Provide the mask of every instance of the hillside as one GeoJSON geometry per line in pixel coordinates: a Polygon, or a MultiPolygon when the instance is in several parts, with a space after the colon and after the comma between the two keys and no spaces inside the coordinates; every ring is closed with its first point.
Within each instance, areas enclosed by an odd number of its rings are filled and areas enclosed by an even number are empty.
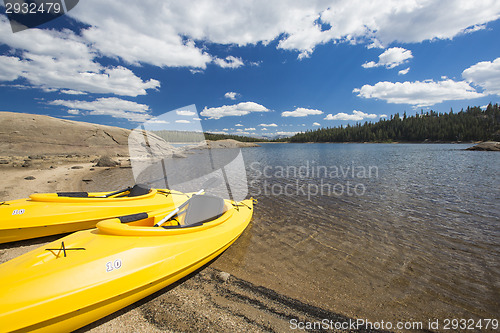
{"type": "MultiPolygon", "coordinates": [[[[129,156],[129,137],[131,130],[116,127],[50,117],[41,115],[7,112],[0,112],[0,156],[74,155],[84,155],[93,156],[97,155],[124,156],[129,156]]],[[[252,146],[258,145],[245,142],[241,142],[230,139],[215,141],[208,140],[202,148],[232,148],[252,146]]],[[[202,133],[178,132],[161,132],[155,134],[163,134],[165,139],[176,141],[183,138],[188,142],[194,138],[198,142],[203,139],[202,133]]],[[[169,154],[176,150],[159,136],[150,133],[148,140],[154,151],[163,151],[169,154]]],[[[135,147],[140,150],[137,154],[142,154],[141,142],[135,147]]],[[[179,153],[184,149],[178,148],[179,153]]],[[[137,139],[142,141],[142,136],[137,139]]]]}
{"type": "Polygon", "coordinates": [[[7,112],[0,112],[0,155],[9,156],[21,156],[42,154],[46,155],[69,154],[92,155],[128,155],[128,137],[130,130],[121,128],[56,118],[41,115],[7,112]]]}

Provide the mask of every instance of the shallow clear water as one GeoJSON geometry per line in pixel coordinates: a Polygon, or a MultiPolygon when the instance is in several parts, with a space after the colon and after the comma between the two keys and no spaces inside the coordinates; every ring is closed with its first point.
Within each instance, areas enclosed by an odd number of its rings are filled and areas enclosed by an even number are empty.
{"type": "Polygon", "coordinates": [[[471,145],[433,144],[263,144],[261,148],[242,148],[246,167],[250,194],[259,200],[251,226],[242,236],[214,265],[218,268],[227,270],[240,277],[318,306],[351,316],[373,320],[417,320],[426,322],[431,319],[460,318],[498,318],[500,310],[500,152],[463,151],[471,145]]]}
{"type": "Polygon", "coordinates": [[[270,260],[289,262],[276,266],[282,269],[276,279],[288,273],[297,276],[292,281],[307,284],[304,288],[294,285],[283,288],[288,290],[301,289],[311,300],[341,311],[348,308],[350,312],[381,319],[416,317],[423,320],[453,316],[462,318],[498,316],[500,306],[500,153],[463,151],[469,145],[429,144],[263,144],[261,148],[243,149],[251,193],[260,200],[255,212],[259,219],[259,233],[253,234],[254,241],[270,260]]]}

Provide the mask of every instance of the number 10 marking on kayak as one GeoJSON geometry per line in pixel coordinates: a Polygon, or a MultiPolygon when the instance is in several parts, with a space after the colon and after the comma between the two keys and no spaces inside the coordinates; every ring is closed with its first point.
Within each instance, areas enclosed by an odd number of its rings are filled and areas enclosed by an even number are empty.
{"type": "Polygon", "coordinates": [[[13,211],[12,214],[13,215],[20,215],[24,214],[25,210],[26,209],[21,209],[17,210],[17,209],[13,211]]]}
{"type": "Polygon", "coordinates": [[[122,264],[122,263],[121,259],[117,259],[113,262],[110,261],[106,263],[106,272],[110,272],[117,269],[121,268],[122,264]]]}

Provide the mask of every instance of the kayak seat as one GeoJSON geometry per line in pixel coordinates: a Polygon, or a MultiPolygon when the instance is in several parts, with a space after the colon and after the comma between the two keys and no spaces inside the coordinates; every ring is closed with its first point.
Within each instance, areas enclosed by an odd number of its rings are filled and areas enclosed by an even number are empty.
{"type": "Polygon", "coordinates": [[[128,197],[134,197],[144,195],[149,193],[151,188],[148,186],[144,184],[138,184],[134,185],[127,196],[128,197]]]}
{"type": "Polygon", "coordinates": [[[224,213],[224,209],[225,205],[223,199],[219,197],[210,195],[195,195],[190,199],[189,204],[187,209],[183,227],[188,227],[193,226],[200,225],[206,222],[217,219],[224,213]]]}
{"type": "Polygon", "coordinates": [[[72,197],[83,198],[88,197],[88,192],[58,192],[57,195],[59,197],[72,197]]]}

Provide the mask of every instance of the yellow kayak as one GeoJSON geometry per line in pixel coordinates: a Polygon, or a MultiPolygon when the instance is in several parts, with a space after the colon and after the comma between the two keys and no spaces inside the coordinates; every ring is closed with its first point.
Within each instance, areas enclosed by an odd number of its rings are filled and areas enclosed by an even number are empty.
{"type": "MultiPolygon", "coordinates": [[[[173,211],[168,209],[122,218],[109,219],[99,222],[96,229],[77,232],[0,265],[0,283],[3,287],[0,296],[0,326],[2,331],[69,332],[90,323],[161,289],[201,267],[220,254],[233,243],[246,228],[252,216],[253,210],[252,200],[245,200],[238,203],[206,195],[195,195],[185,210],[159,227],[153,226],[173,211]]],[[[179,198],[173,198],[178,204],[183,201],[179,198]]]]}
{"type": "Polygon", "coordinates": [[[0,202],[0,243],[2,243],[94,228],[97,222],[109,218],[164,208],[169,208],[173,206],[172,196],[187,197],[180,192],[167,190],[151,189],[143,185],[135,185],[134,187],[114,192],[99,192],[95,193],[79,192],[71,192],[32,194],[29,198],[9,201],[0,202]]]}

